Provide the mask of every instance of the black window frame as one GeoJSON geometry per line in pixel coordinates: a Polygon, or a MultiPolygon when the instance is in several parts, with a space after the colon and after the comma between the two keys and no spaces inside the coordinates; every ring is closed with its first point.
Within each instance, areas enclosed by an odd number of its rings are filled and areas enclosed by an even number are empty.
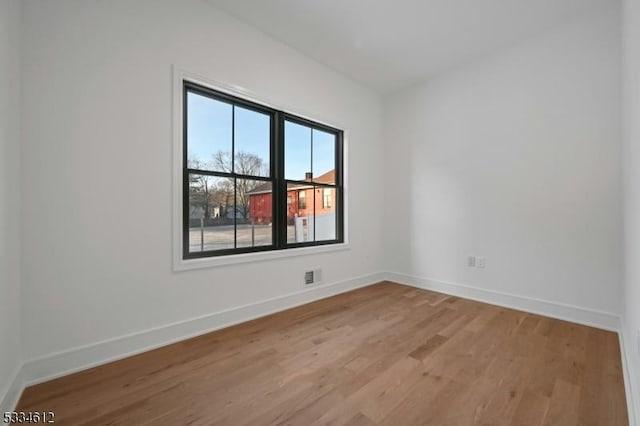
{"type": "MultiPolygon", "coordinates": [[[[268,251],[279,251],[304,247],[320,246],[344,243],[344,183],[343,179],[344,131],[336,128],[301,117],[187,80],[183,80],[182,95],[183,116],[182,121],[183,152],[182,167],[182,199],[183,203],[182,256],[184,260],[268,251]],[[263,246],[241,247],[191,252],[189,242],[190,224],[189,175],[194,174],[240,179],[250,179],[272,183],[272,244],[263,246]],[[194,169],[188,167],[188,104],[187,99],[190,92],[226,103],[266,114],[271,117],[270,140],[270,169],[268,177],[194,169]],[[335,183],[329,184],[306,180],[305,181],[285,180],[285,121],[298,124],[334,135],[336,143],[335,156],[335,183]],[[289,243],[287,237],[288,205],[287,201],[289,189],[287,184],[312,186],[315,194],[315,189],[332,188],[336,191],[335,213],[336,217],[336,238],[332,240],[312,241],[289,243]]],[[[234,234],[237,233],[237,218],[234,210],[234,234]]],[[[234,141],[232,140],[231,162],[234,163],[234,141]]],[[[315,219],[315,196],[313,198],[315,219]]],[[[235,237],[234,245],[238,243],[235,237]]]]}

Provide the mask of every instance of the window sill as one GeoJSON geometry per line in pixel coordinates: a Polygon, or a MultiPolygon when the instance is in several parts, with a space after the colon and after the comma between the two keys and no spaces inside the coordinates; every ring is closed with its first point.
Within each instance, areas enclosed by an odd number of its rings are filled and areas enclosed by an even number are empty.
{"type": "Polygon", "coordinates": [[[247,263],[283,259],[300,256],[311,255],[350,250],[350,245],[346,243],[345,243],[280,250],[251,253],[235,254],[227,256],[190,259],[176,259],[173,268],[175,272],[206,268],[216,267],[247,263]]]}

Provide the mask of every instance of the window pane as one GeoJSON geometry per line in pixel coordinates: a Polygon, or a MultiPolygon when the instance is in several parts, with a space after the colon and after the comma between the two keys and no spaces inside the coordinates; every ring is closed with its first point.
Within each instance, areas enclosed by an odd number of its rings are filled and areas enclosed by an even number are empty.
{"type": "Polygon", "coordinates": [[[313,129],[313,178],[314,182],[323,183],[335,184],[335,170],[336,138],[334,134],[329,133],[319,130],[313,129]]]}
{"type": "Polygon", "coordinates": [[[312,171],[311,166],[311,128],[287,121],[285,121],[285,178],[289,180],[308,180],[309,175],[312,171]]]}
{"type": "Polygon", "coordinates": [[[240,174],[258,176],[270,176],[270,142],[271,118],[269,115],[235,106],[234,131],[234,172],[240,174]]]}
{"type": "Polygon", "coordinates": [[[312,232],[313,227],[309,228],[309,223],[313,218],[313,187],[309,185],[292,183],[287,183],[287,206],[288,210],[287,217],[287,242],[290,243],[313,241],[313,232],[309,233],[310,228],[312,232]]]}
{"type": "Polygon", "coordinates": [[[233,209],[233,187],[229,179],[195,174],[189,174],[189,252],[196,252],[234,248],[234,232],[233,217],[228,215],[233,209]]]}
{"type": "Polygon", "coordinates": [[[237,220],[237,247],[248,247],[272,245],[272,198],[273,194],[272,189],[272,183],[255,180],[241,179],[237,179],[236,191],[236,202],[238,213],[237,220]]]}
{"type": "Polygon", "coordinates": [[[315,190],[316,198],[315,221],[314,225],[315,241],[336,240],[336,188],[316,187],[315,190]]]}
{"type": "Polygon", "coordinates": [[[336,240],[336,187],[323,187],[289,183],[287,201],[288,208],[287,233],[287,243],[294,243],[336,240]]]}
{"type": "Polygon", "coordinates": [[[192,92],[187,92],[187,160],[189,168],[213,171],[230,171],[230,163],[223,161],[225,156],[229,157],[232,147],[232,105],[209,98],[192,92]]]}

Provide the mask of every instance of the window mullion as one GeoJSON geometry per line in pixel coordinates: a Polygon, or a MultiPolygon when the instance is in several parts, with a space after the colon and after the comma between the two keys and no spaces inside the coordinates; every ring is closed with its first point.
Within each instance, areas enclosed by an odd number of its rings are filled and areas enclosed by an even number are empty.
{"type": "Polygon", "coordinates": [[[286,248],[287,238],[288,214],[288,208],[286,203],[287,191],[287,184],[285,179],[284,166],[285,155],[284,152],[284,115],[280,112],[276,112],[276,129],[274,142],[276,154],[276,184],[274,189],[275,195],[273,201],[277,208],[277,217],[275,218],[277,225],[277,235],[276,248],[281,249],[286,248]]]}
{"type": "Polygon", "coordinates": [[[237,178],[235,175],[235,105],[232,105],[232,109],[231,138],[231,156],[230,160],[231,164],[231,173],[233,176],[233,191],[234,195],[233,202],[233,211],[234,237],[234,248],[237,248],[237,201],[238,197],[237,192],[237,178]]]}

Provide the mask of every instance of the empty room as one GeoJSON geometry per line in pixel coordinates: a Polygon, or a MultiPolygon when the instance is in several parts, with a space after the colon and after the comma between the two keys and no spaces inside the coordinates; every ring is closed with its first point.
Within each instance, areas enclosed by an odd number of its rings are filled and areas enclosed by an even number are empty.
{"type": "Polygon", "coordinates": [[[594,425],[640,425],[640,0],[0,0],[0,424],[129,425],[594,425]]]}

